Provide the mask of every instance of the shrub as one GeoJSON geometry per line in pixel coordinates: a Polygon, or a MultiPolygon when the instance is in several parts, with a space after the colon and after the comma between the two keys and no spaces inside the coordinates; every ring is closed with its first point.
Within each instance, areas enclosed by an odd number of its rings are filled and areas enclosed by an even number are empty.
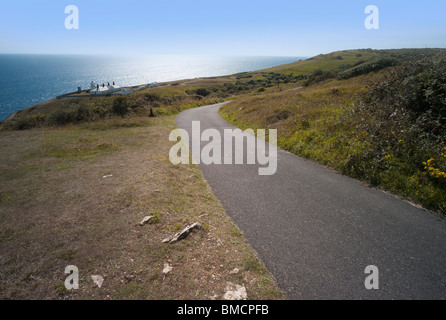
{"type": "Polygon", "coordinates": [[[198,95],[205,97],[209,95],[211,93],[205,88],[198,88],[200,89],[196,89],[195,92],[198,95]]]}
{"type": "Polygon", "coordinates": [[[333,72],[329,72],[331,71],[324,72],[321,70],[317,70],[313,72],[313,73],[303,85],[306,86],[308,86],[312,84],[321,82],[336,77],[336,74],[333,72]]]}
{"type": "Polygon", "coordinates": [[[312,73],[313,78],[314,77],[315,77],[323,75],[324,72],[320,69],[318,69],[316,70],[312,73]]]}
{"type": "Polygon", "coordinates": [[[396,192],[403,190],[410,198],[418,200],[430,208],[438,209],[440,204],[446,200],[446,165],[445,161],[446,131],[446,53],[441,53],[434,55],[429,55],[413,61],[390,72],[387,78],[371,86],[363,96],[361,102],[352,110],[343,114],[342,123],[350,123],[357,133],[364,133],[362,141],[368,145],[367,149],[360,153],[350,155],[345,167],[345,173],[365,179],[377,185],[382,185],[396,192]],[[424,189],[432,188],[432,194],[422,195],[424,189]]]}
{"type": "Polygon", "coordinates": [[[46,125],[48,120],[46,115],[41,114],[38,114],[34,115],[30,115],[15,120],[15,119],[3,122],[1,125],[2,130],[24,130],[39,127],[45,126],[46,125]]]}
{"type": "Polygon", "coordinates": [[[145,99],[149,102],[157,102],[161,100],[160,96],[158,94],[154,93],[146,93],[145,95],[145,99]]]}
{"type": "Polygon", "coordinates": [[[119,96],[115,98],[113,102],[112,109],[113,114],[119,115],[123,117],[129,113],[129,107],[128,103],[127,98],[122,96],[119,96]]]}
{"type": "Polygon", "coordinates": [[[62,109],[60,109],[50,114],[49,118],[49,122],[53,125],[59,126],[74,122],[76,118],[76,113],[72,110],[62,109]]]}
{"type": "Polygon", "coordinates": [[[369,93],[365,94],[363,100],[370,110],[380,110],[379,116],[382,120],[398,118],[400,114],[409,114],[412,124],[418,127],[418,129],[427,133],[433,133],[439,136],[444,136],[446,127],[446,53],[444,52],[431,56],[431,55],[421,58],[395,70],[383,81],[378,83],[371,87],[369,93]]]}
{"type": "Polygon", "coordinates": [[[90,109],[85,106],[79,106],[76,110],[76,114],[75,118],[76,122],[92,121],[90,109]]]}
{"type": "Polygon", "coordinates": [[[338,77],[340,79],[347,79],[372,72],[373,71],[375,72],[391,66],[395,66],[398,63],[397,60],[388,58],[382,58],[378,59],[374,59],[368,62],[359,63],[353,67],[346,70],[339,74],[338,77]]]}

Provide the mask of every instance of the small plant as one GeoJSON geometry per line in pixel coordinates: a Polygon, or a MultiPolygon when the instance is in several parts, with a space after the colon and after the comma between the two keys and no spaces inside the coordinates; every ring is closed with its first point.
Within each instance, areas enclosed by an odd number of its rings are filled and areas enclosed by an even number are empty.
{"type": "MultiPolygon", "coordinates": [[[[439,179],[442,178],[446,179],[446,173],[444,169],[440,169],[440,167],[437,167],[436,161],[433,157],[425,162],[423,162],[424,168],[428,173],[431,177],[439,179]]],[[[444,149],[444,153],[440,153],[443,159],[442,163],[439,165],[442,167],[446,167],[446,146],[444,149]]]]}
{"type": "Polygon", "coordinates": [[[149,220],[149,224],[155,224],[159,222],[160,220],[160,219],[158,215],[154,215],[150,221],[149,220]]]}
{"type": "Polygon", "coordinates": [[[170,231],[175,232],[181,230],[182,226],[183,225],[179,222],[175,224],[167,227],[165,228],[168,229],[170,231]]]}

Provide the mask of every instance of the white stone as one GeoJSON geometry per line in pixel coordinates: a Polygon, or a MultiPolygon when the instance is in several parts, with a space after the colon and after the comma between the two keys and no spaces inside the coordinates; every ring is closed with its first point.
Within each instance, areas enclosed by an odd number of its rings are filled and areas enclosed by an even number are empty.
{"type": "Polygon", "coordinates": [[[173,267],[172,267],[167,263],[165,263],[164,266],[164,268],[162,272],[164,275],[172,271],[173,267]]]}
{"type": "Polygon", "coordinates": [[[103,283],[104,279],[102,276],[98,275],[92,275],[91,277],[94,283],[95,283],[100,289],[103,283]]]}
{"type": "Polygon", "coordinates": [[[140,221],[140,226],[143,226],[149,222],[153,217],[154,216],[146,216],[146,218],[145,216],[141,222],[140,221]]]}
{"type": "Polygon", "coordinates": [[[174,235],[164,239],[162,242],[164,243],[168,243],[172,244],[187,237],[190,233],[192,230],[197,229],[202,229],[202,228],[201,224],[197,223],[194,223],[186,227],[182,230],[174,234],[174,235]]]}
{"type": "Polygon", "coordinates": [[[223,299],[228,300],[246,300],[247,298],[247,294],[246,289],[244,286],[236,285],[232,283],[228,282],[225,291],[226,289],[225,295],[224,293],[223,299]]]}
{"type": "Polygon", "coordinates": [[[234,268],[230,273],[231,274],[236,274],[240,271],[239,270],[238,268],[234,268]]]}

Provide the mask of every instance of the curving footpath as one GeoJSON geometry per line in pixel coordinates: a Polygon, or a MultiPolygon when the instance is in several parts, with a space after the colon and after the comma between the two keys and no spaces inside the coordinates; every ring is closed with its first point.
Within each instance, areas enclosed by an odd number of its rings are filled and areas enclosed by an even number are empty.
{"type": "MultiPolygon", "coordinates": [[[[353,179],[333,172],[322,166],[279,149],[277,171],[273,176],[258,176],[258,165],[199,165],[213,191],[233,219],[242,230],[250,243],[273,275],[289,299],[446,299],[446,221],[432,213],[416,207],[385,192],[368,187],[353,179]],[[368,265],[375,265],[379,271],[379,289],[366,290],[364,283],[368,275],[364,272],[368,265]]],[[[184,111],[176,119],[177,126],[187,130],[191,136],[191,121],[201,121],[201,129],[214,128],[220,131],[223,137],[223,129],[235,129],[219,116],[218,111],[222,104],[217,104],[184,111]]]]}

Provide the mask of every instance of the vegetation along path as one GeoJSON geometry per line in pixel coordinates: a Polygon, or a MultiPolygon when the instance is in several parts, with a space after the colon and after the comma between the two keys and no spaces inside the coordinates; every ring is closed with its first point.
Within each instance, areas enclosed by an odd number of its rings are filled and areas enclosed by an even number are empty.
{"type": "MultiPolygon", "coordinates": [[[[258,176],[258,165],[200,165],[201,170],[215,193],[277,280],[290,299],[446,299],[446,221],[434,214],[421,209],[382,191],[368,187],[355,180],[329,170],[322,166],[279,149],[278,156],[277,172],[270,176],[258,176]],[[375,265],[379,271],[379,289],[368,290],[365,286],[366,275],[365,270],[368,265],[375,265]]],[[[191,133],[191,122],[197,120],[201,121],[201,129],[214,128],[220,131],[221,137],[225,128],[235,128],[222,120],[218,113],[221,103],[184,111],[176,118],[176,124],[191,133]]]]}

